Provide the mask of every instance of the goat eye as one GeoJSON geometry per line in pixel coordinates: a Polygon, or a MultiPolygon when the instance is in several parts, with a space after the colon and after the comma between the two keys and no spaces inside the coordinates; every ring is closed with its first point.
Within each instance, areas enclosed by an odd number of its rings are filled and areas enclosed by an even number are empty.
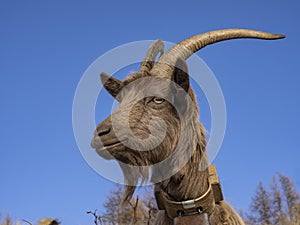
{"type": "Polygon", "coordinates": [[[154,96],[153,100],[156,104],[160,104],[164,102],[164,99],[163,98],[155,97],[154,96]]]}

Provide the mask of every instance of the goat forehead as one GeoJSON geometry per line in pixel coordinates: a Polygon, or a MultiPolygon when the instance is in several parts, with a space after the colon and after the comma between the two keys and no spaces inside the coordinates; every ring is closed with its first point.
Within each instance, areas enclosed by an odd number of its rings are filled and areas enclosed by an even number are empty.
{"type": "Polygon", "coordinates": [[[123,85],[126,85],[134,81],[143,77],[145,77],[145,75],[138,72],[135,72],[131,74],[127,77],[125,79],[123,83],[125,84],[123,85]]]}
{"type": "Polygon", "coordinates": [[[126,79],[126,83],[124,80],[125,87],[121,90],[121,94],[131,98],[136,97],[140,99],[144,97],[156,96],[159,97],[166,97],[171,94],[170,91],[170,85],[171,81],[168,79],[150,76],[135,76],[126,79]]]}

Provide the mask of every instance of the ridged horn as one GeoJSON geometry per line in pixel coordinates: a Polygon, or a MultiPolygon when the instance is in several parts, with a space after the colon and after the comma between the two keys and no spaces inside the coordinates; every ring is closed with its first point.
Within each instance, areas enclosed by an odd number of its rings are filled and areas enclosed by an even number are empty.
{"type": "Polygon", "coordinates": [[[181,58],[185,60],[191,56],[194,53],[206,46],[212,44],[222,41],[226,40],[244,38],[263,39],[268,40],[272,40],[284,38],[285,36],[281,34],[273,34],[265,32],[253,30],[243,29],[226,29],[224,30],[218,30],[209,32],[202,34],[196,35],[181,42],[176,45],[170,49],[163,55],[162,55],[158,61],[153,67],[151,71],[153,75],[163,76],[169,77],[174,67],[177,58],[181,58]]]}
{"type": "Polygon", "coordinates": [[[153,67],[156,56],[160,53],[162,55],[164,51],[164,45],[162,41],[160,40],[156,40],[156,41],[152,43],[147,52],[141,64],[140,68],[140,72],[142,73],[149,72],[152,68],[153,67]]]}

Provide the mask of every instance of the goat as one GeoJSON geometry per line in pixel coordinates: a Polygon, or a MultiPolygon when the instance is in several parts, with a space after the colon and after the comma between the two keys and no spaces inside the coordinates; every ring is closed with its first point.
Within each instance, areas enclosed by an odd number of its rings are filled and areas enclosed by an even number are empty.
{"type": "MultiPolygon", "coordinates": [[[[38,225],[60,225],[61,223],[54,219],[50,218],[44,218],[38,221],[38,225]]],[[[28,223],[29,225],[33,225],[32,223],[28,221],[23,219],[22,221],[28,223]]]]}
{"type": "Polygon", "coordinates": [[[51,218],[45,218],[41,219],[38,223],[38,225],[58,225],[61,223],[59,222],[58,221],[51,218]]]}
{"type": "MultiPolygon", "coordinates": [[[[127,184],[124,195],[124,202],[131,199],[139,179],[143,181],[149,177],[149,168],[152,168],[151,181],[155,183],[158,205],[161,210],[155,224],[196,224],[197,217],[181,215],[183,211],[178,213],[179,217],[171,215],[158,198],[162,198],[166,202],[171,202],[194,205],[199,196],[205,197],[209,195],[211,186],[209,182],[208,161],[206,151],[205,129],[199,120],[199,113],[195,95],[190,83],[187,65],[185,61],[194,53],[208,45],[225,40],[241,38],[250,38],[271,40],[284,38],[284,35],[244,29],[224,29],[197,35],[180,42],[163,54],[163,43],[159,40],[153,43],[142,62],[139,71],[130,75],[123,82],[104,73],[100,75],[102,83],[107,91],[120,102],[118,108],[97,127],[91,144],[100,156],[106,159],[117,159],[123,171],[125,180],[127,184]],[[167,160],[169,162],[161,166],[155,166],[167,160]],[[161,53],[160,57],[155,64],[156,56],[161,53]]],[[[223,224],[234,225],[244,225],[243,221],[229,204],[223,200],[213,202],[206,212],[211,225],[223,224]]],[[[200,215],[202,211],[197,208],[200,215]]]]}

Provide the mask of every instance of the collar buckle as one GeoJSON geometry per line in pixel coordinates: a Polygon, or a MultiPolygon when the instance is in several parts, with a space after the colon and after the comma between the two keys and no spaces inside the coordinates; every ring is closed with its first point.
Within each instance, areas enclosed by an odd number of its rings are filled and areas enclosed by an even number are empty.
{"type": "Polygon", "coordinates": [[[194,200],[188,200],[186,201],[182,201],[181,203],[184,209],[188,209],[195,208],[196,207],[195,202],[194,200]]]}

